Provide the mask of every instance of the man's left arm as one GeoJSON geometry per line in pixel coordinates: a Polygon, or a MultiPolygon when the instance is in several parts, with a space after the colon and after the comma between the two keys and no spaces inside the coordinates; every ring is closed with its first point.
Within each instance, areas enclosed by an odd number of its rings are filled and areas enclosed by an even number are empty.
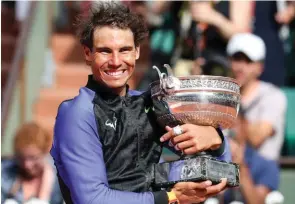
{"type": "Polygon", "coordinates": [[[268,138],[274,135],[276,131],[279,131],[284,128],[284,124],[286,108],[287,104],[285,95],[281,92],[276,92],[276,93],[264,97],[261,105],[263,108],[261,109],[261,113],[259,113],[259,118],[257,122],[249,122],[247,126],[248,126],[247,131],[248,131],[247,136],[249,141],[251,145],[257,148],[268,138]]]}

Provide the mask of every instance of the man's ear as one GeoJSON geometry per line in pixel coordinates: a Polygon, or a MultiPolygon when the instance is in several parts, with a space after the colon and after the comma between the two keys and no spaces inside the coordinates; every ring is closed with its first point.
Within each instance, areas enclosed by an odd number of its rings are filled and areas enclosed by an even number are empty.
{"type": "Polygon", "coordinates": [[[261,62],[257,63],[257,76],[260,77],[264,70],[264,62],[261,62]]]}
{"type": "Polygon", "coordinates": [[[90,48],[84,45],[83,44],[84,56],[85,60],[87,65],[91,65],[93,58],[93,56],[90,48]]]}
{"type": "Polygon", "coordinates": [[[138,60],[140,56],[140,47],[139,46],[135,48],[136,50],[136,60],[138,60]]]}

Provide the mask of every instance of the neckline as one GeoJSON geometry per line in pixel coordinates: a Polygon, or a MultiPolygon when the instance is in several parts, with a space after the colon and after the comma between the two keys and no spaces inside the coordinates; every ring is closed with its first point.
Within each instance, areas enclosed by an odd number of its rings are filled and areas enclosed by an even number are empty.
{"type": "Polygon", "coordinates": [[[116,93],[114,93],[112,89],[103,84],[98,82],[95,79],[94,81],[93,75],[88,75],[88,83],[87,81],[86,87],[92,90],[96,93],[103,97],[103,98],[108,99],[121,99],[129,96],[129,86],[130,85],[126,84],[126,92],[125,96],[121,96],[116,93]]]}

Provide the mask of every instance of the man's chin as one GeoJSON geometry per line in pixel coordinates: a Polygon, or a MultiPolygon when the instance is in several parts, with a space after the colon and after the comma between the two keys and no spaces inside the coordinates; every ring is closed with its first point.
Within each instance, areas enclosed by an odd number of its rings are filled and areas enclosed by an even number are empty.
{"type": "Polygon", "coordinates": [[[243,79],[236,78],[236,80],[241,87],[245,84],[245,80],[243,79]]]}
{"type": "Polygon", "coordinates": [[[114,80],[105,82],[105,83],[109,88],[113,89],[117,89],[124,88],[126,85],[128,81],[125,79],[123,80],[114,80]]]}

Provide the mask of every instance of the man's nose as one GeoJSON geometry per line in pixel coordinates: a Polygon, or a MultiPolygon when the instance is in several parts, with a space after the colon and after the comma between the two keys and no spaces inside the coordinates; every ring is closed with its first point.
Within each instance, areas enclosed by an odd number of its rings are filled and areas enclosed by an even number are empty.
{"type": "Polygon", "coordinates": [[[240,71],[242,67],[241,64],[237,63],[233,63],[231,66],[231,69],[234,71],[240,71]]]}
{"type": "Polygon", "coordinates": [[[23,165],[25,169],[29,169],[32,168],[33,164],[33,162],[31,161],[25,160],[24,162],[23,160],[23,165]]]}
{"type": "Polygon", "coordinates": [[[113,54],[111,60],[110,58],[109,64],[111,67],[116,68],[121,66],[121,60],[118,54],[113,54]]]}

